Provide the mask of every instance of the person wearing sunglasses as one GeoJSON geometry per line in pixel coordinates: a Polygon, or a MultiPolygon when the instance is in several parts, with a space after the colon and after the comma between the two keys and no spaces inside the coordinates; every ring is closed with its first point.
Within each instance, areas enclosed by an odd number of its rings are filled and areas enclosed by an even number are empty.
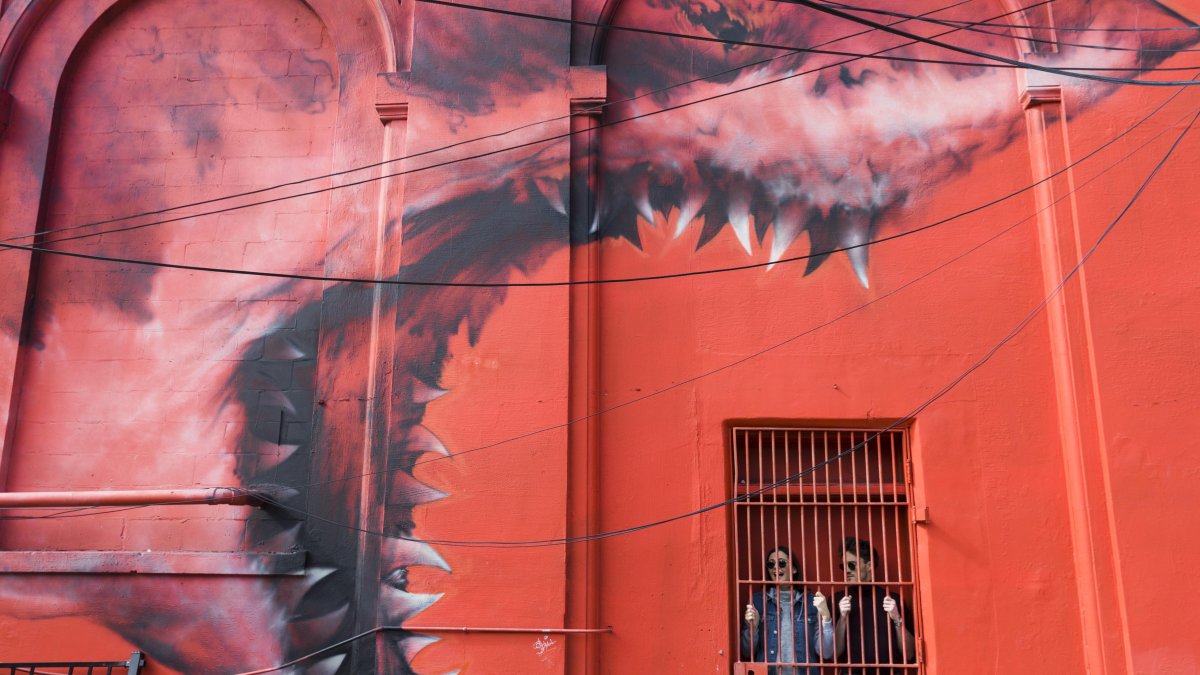
{"type": "MultiPolygon", "coordinates": [[[[754,592],[743,616],[745,624],[741,633],[741,661],[792,664],[816,663],[834,653],[834,634],[832,618],[826,598],[821,593],[809,593],[794,582],[800,575],[795,558],[787,547],[779,546],[769,552],[765,561],[765,577],[770,586],[764,591],[754,592]]],[[[768,675],[821,675],[820,666],[768,665],[768,675]]]]}
{"type": "Polygon", "coordinates": [[[880,586],[873,585],[879,555],[868,541],[848,537],[842,544],[841,564],[848,587],[835,598],[839,614],[835,629],[835,648],[839,663],[849,663],[850,667],[842,672],[851,675],[900,675],[908,671],[884,666],[870,666],[854,664],[898,664],[915,662],[915,640],[910,628],[911,618],[907,609],[902,610],[900,600],[880,586]]]}

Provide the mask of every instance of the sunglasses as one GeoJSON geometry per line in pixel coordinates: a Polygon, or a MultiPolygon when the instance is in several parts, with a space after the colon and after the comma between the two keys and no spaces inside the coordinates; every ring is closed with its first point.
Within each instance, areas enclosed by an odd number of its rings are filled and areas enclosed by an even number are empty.
{"type": "Polygon", "coordinates": [[[839,567],[844,570],[852,572],[856,572],[858,569],[858,561],[849,561],[839,565],[839,567]]]}
{"type": "Polygon", "coordinates": [[[788,566],[788,561],[784,560],[768,560],[766,563],[766,569],[772,570],[777,568],[784,568],[788,566]]]}

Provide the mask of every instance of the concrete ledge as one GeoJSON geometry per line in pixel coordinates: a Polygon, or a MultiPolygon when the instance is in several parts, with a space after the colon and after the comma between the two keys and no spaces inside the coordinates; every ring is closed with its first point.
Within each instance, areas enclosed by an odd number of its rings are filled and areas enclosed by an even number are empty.
{"type": "Polygon", "coordinates": [[[303,575],[305,570],[305,552],[249,553],[168,552],[140,551],[0,551],[0,574],[165,574],[188,575],[234,575],[257,576],[303,575]]]}

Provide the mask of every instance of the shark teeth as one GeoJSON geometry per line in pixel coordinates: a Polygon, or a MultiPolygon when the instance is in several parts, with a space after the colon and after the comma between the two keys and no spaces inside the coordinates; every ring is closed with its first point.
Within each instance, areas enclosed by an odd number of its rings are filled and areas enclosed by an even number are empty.
{"type": "Polygon", "coordinates": [[[424,594],[410,593],[384,583],[381,587],[380,599],[380,613],[383,620],[390,625],[398,625],[423,611],[440,599],[444,594],[424,594]]]}
{"type": "Polygon", "coordinates": [[[321,660],[313,664],[303,671],[307,675],[334,675],[341,666],[347,655],[345,654],[338,654],[321,660]]]}
{"type": "Polygon", "coordinates": [[[450,456],[447,448],[437,436],[425,426],[418,424],[411,428],[404,442],[405,452],[420,454],[430,453],[446,457],[450,456]]]}
{"type": "Polygon", "coordinates": [[[440,641],[440,638],[422,635],[408,635],[394,640],[397,648],[404,656],[407,661],[411,662],[419,652],[430,645],[440,641]]]}
{"type": "Polygon", "coordinates": [[[288,459],[300,448],[300,444],[279,444],[267,442],[263,442],[259,444],[258,465],[258,469],[260,472],[274,468],[281,464],[288,459]]]}
{"type": "Polygon", "coordinates": [[[292,644],[301,645],[321,644],[329,641],[336,633],[344,621],[350,609],[350,603],[346,602],[328,613],[310,618],[300,619],[292,619],[288,624],[288,630],[292,644]]]}
{"type": "Polygon", "coordinates": [[[857,217],[851,218],[843,222],[840,231],[839,248],[855,247],[845,251],[850,261],[856,276],[864,288],[869,288],[868,265],[868,248],[867,244],[870,240],[870,226],[869,217],[861,214],[857,217]]]}
{"type": "Polygon", "coordinates": [[[781,207],[774,221],[773,230],[773,237],[770,249],[768,271],[783,257],[787,250],[800,233],[803,223],[802,219],[806,212],[802,205],[796,202],[790,202],[781,207]]]}
{"type": "Polygon", "coordinates": [[[386,566],[390,569],[414,566],[426,566],[435,567],[449,573],[451,568],[435,549],[425,542],[412,539],[403,539],[388,537],[383,540],[381,553],[386,566]]]}
{"type": "Polygon", "coordinates": [[[750,196],[749,191],[739,187],[734,189],[730,197],[728,218],[731,228],[748,255],[752,254],[750,226],[750,196]]]}
{"type": "Polygon", "coordinates": [[[421,379],[414,376],[412,379],[412,400],[416,403],[424,404],[436,400],[450,392],[450,391],[427,383],[421,379]]]}
{"type": "Polygon", "coordinates": [[[410,506],[432,502],[445,498],[447,494],[419,481],[407,472],[399,469],[392,474],[388,500],[388,504],[410,506]]]}
{"type": "Polygon", "coordinates": [[[631,186],[633,202],[637,211],[645,220],[648,224],[653,225],[655,221],[654,216],[654,210],[650,201],[650,177],[648,173],[641,173],[631,186]]]}
{"type": "Polygon", "coordinates": [[[693,191],[688,191],[688,196],[680,205],[673,237],[677,238],[685,232],[691,223],[703,208],[708,196],[708,191],[700,186],[693,191]]]}
{"type": "Polygon", "coordinates": [[[546,202],[556,211],[562,215],[567,215],[567,211],[563,197],[563,181],[547,178],[538,178],[533,181],[541,195],[545,198],[546,202]]]}

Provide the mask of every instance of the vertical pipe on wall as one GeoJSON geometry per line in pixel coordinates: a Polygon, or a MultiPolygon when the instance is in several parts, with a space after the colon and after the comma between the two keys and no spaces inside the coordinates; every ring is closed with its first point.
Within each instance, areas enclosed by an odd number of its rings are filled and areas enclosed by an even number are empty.
{"type": "MultiPolygon", "coordinates": [[[[380,620],[378,614],[381,571],[381,537],[372,533],[385,531],[390,430],[394,405],[396,342],[394,313],[397,302],[388,302],[387,294],[402,293],[401,287],[376,284],[372,286],[367,386],[364,404],[364,429],[359,514],[362,531],[359,535],[360,567],[356,575],[356,632],[372,629],[380,620]]],[[[380,181],[375,214],[373,277],[386,278],[400,268],[402,233],[400,212],[403,204],[403,177],[387,177],[380,181]]],[[[382,161],[386,162],[403,155],[406,146],[408,110],[406,90],[407,79],[400,73],[381,73],[376,80],[376,110],[383,125],[382,161]]],[[[363,672],[382,661],[379,654],[357,649],[354,655],[355,672],[363,672]]],[[[378,168],[382,174],[394,170],[390,163],[378,168]]],[[[383,635],[377,633],[375,643],[380,644],[383,635]]]]}
{"type": "MultiPolygon", "coordinates": [[[[1090,400],[1095,374],[1088,314],[1085,271],[1081,269],[1075,280],[1048,303],[1046,311],[1065,480],[1071,543],[1084,643],[1082,652],[1088,674],[1133,672],[1123,590],[1106,478],[1103,474],[1105,455],[1098,400],[1090,400]]],[[[1059,284],[1066,270],[1080,254],[1079,225],[1073,197],[1065,200],[1059,195],[1071,193],[1073,179],[1070,170],[1051,180],[1050,176],[1071,163],[1067,144],[1066,113],[1061,89],[1058,85],[1027,86],[1021,100],[1025,110],[1034,180],[1041,181],[1035,188],[1039,250],[1045,289],[1049,292],[1059,284]]]]}
{"type": "MultiPolygon", "coordinates": [[[[570,425],[568,433],[568,511],[569,537],[601,531],[599,512],[600,463],[599,458],[599,418],[594,416],[599,409],[599,285],[583,284],[570,287],[568,419],[579,422],[570,425]]],[[[606,101],[607,76],[604,66],[574,66],[570,72],[570,95],[571,129],[569,202],[570,254],[570,278],[574,281],[594,280],[599,276],[599,247],[591,232],[595,209],[598,133],[591,131],[599,121],[600,111],[597,107],[606,101]]],[[[593,627],[600,625],[599,606],[599,542],[589,541],[568,547],[566,557],[567,625],[593,627]]],[[[598,635],[586,632],[568,642],[566,673],[591,675],[599,669],[598,635]]]]}

